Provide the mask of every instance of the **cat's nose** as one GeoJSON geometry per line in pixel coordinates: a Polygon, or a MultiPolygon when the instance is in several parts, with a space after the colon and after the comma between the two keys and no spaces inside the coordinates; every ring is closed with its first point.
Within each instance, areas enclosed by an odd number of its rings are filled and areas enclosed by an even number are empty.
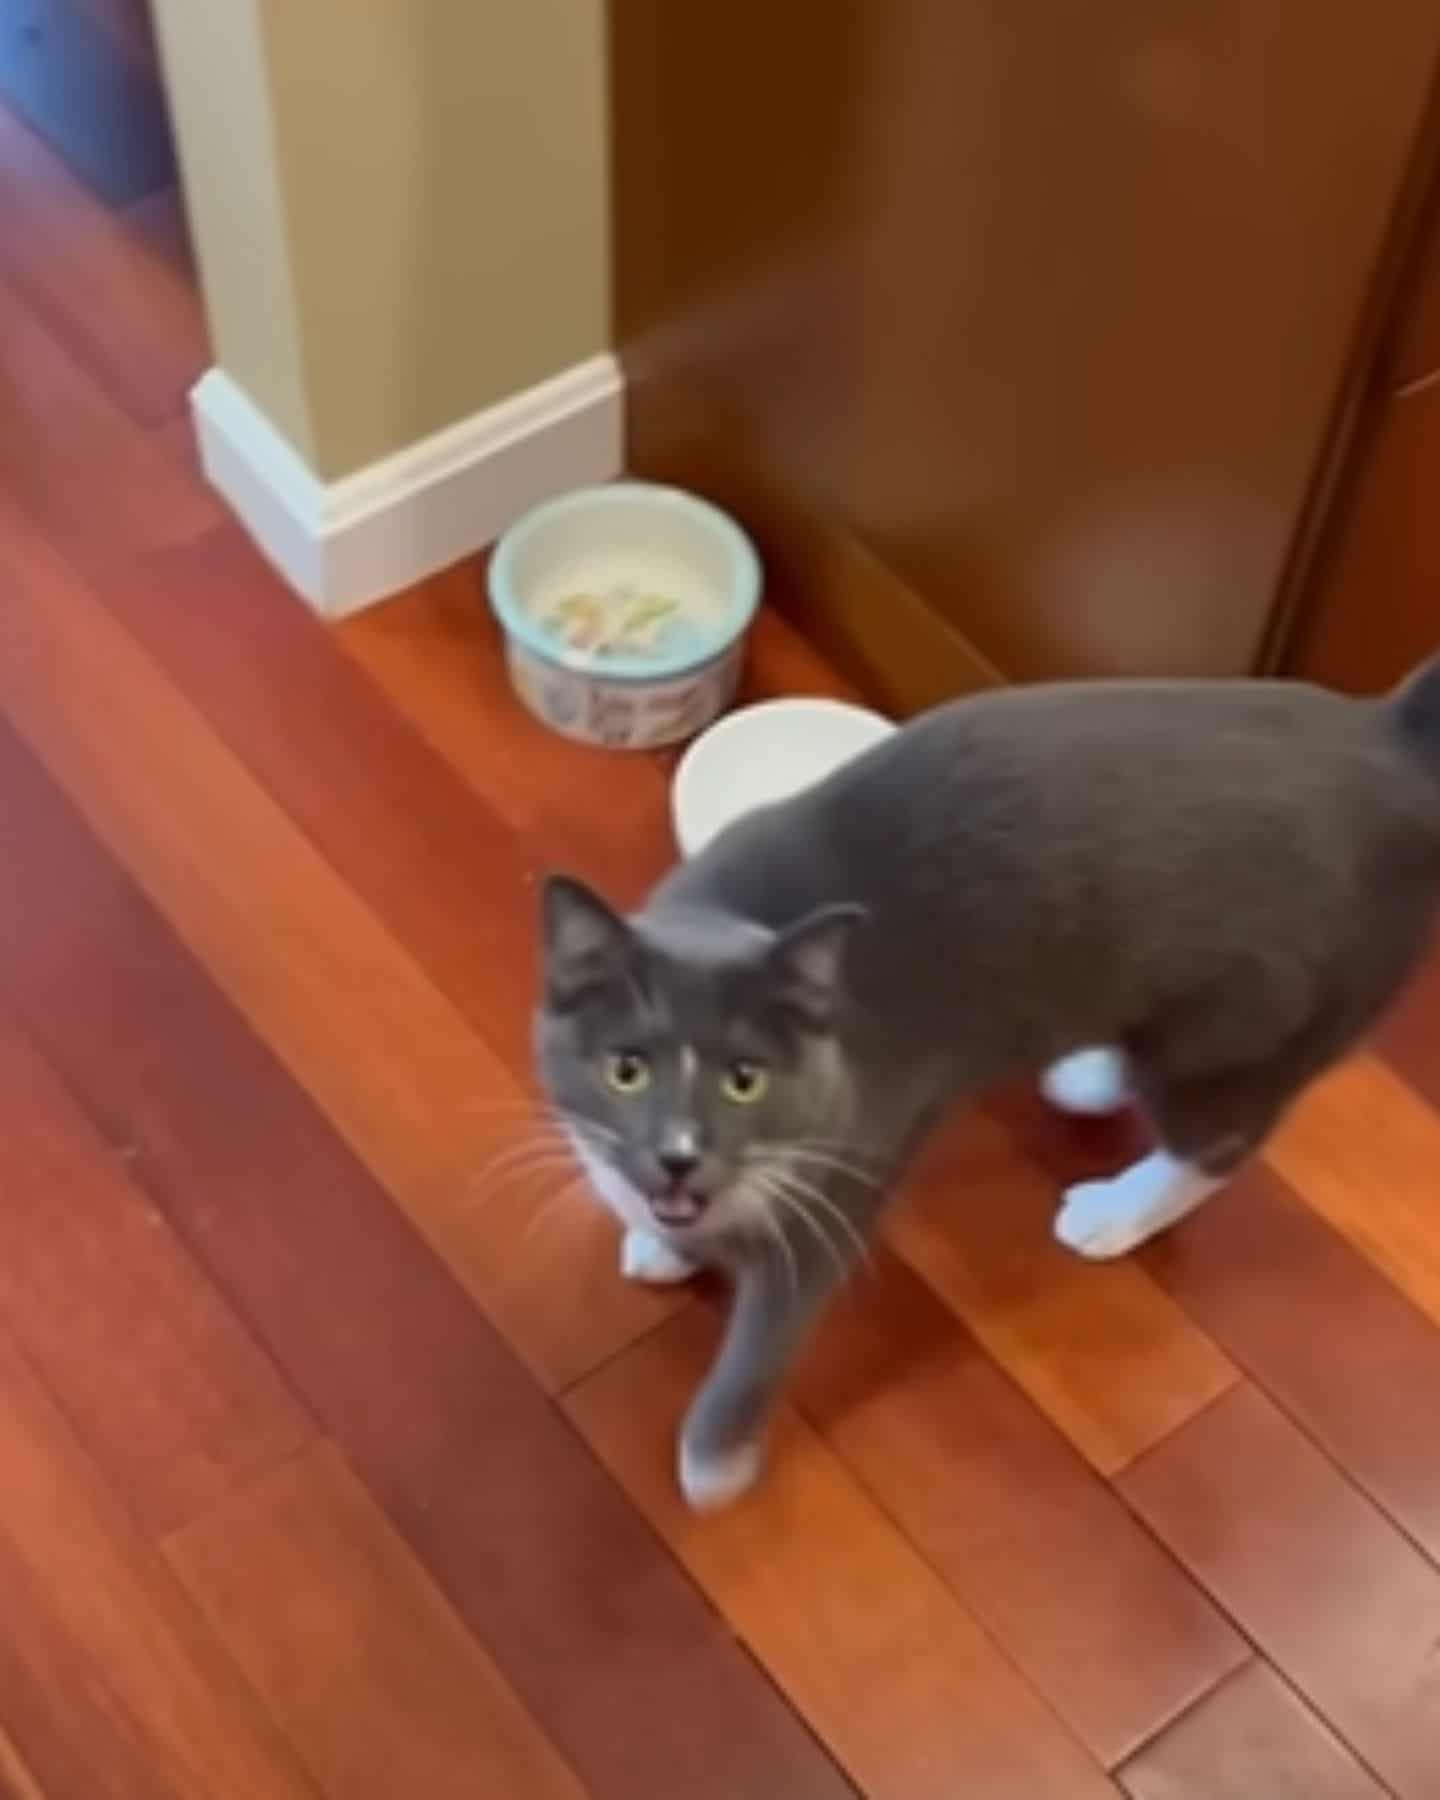
{"type": "Polygon", "coordinates": [[[659,1152],[657,1159],[662,1171],[674,1185],[680,1186],[693,1176],[699,1166],[700,1158],[693,1150],[673,1148],[659,1152]]]}

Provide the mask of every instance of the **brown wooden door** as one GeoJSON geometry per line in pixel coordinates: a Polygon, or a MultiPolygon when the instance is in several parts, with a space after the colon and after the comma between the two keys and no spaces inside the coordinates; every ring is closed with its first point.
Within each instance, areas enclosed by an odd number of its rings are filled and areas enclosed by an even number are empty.
{"type": "Polygon", "coordinates": [[[1438,185],[1427,208],[1413,268],[1393,313],[1349,463],[1285,657],[1286,671],[1354,692],[1379,692],[1440,647],[1440,189],[1438,185]]]}
{"type": "Polygon", "coordinates": [[[684,0],[613,0],[619,337],[631,377],[633,466],[697,483],[754,518],[784,584],[856,651],[897,705],[999,673],[1232,672],[1255,666],[1420,126],[1440,34],[1437,0],[1394,0],[1370,9],[1300,0],[849,0],[684,0]]]}

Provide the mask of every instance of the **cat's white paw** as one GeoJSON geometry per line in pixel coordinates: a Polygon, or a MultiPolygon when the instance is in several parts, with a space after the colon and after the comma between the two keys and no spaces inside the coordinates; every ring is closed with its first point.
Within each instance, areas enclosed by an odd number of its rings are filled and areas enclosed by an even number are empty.
{"type": "Polygon", "coordinates": [[[696,1274],[698,1266],[656,1235],[636,1228],[629,1228],[623,1235],[620,1256],[620,1270],[623,1277],[636,1282],[654,1285],[678,1285],[696,1274]]]}
{"type": "Polygon", "coordinates": [[[1125,1058],[1120,1052],[1107,1048],[1091,1048],[1078,1051],[1054,1063],[1045,1071],[1040,1084],[1043,1095],[1052,1106],[1065,1113],[1085,1117],[1105,1116],[1123,1110],[1129,1102],[1130,1094],[1125,1058]]]}
{"type": "Polygon", "coordinates": [[[690,1509],[700,1512],[717,1511],[735,1502],[755,1484],[762,1468],[763,1454],[759,1443],[751,1443],[721,1455],[700,1455],[681,1442],[679,1454],[678,1477],[681,1490],[690,1509]]]}
{"type": "Polygon", "coordinates": [[[1120,1257],[1187,1215],[1224,1184],[1222,1179],[1159,1149],[1110,1179],[1084,1182],[1068,1188],[1053,1227],[1058,1240],[1084,1257],[1099,1260],[1120,1257]]]}
{"type": "Polygon", "coordinates": [[[1053,1228],[1057,1240],[1081,1256],[1094,1260],[1107,1260],[1120,1257],[1137,1247],[1145,1234],[1138,1229],[1132,1210],[1119,1203],[1114,1192],[1115,1182],[1108,1180],[1095,1180],[1074,1185],[1067,1189],[1053,1228]]]}

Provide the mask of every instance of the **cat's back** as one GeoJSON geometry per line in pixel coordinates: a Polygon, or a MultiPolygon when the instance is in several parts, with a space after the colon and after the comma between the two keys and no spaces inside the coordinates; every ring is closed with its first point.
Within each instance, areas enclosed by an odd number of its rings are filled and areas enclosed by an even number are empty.
{"type": "Polygon", "coordinates": [[[1440,789],[1401,744],[1384,707],[1299,683],[1256,681],[1103,682],[1044,685],[999,690],[948,704],[915,721],[868,761],[838,775],[816,810],[913,822],[917,841],[954,836],[971,844],[989,830],[1093,854],[1117,838],[1125,845],[1193,839],[1212,847],[1288,820],[1287,838],[1332,830],[1363,838],[1401,818],[1440,835],[1440,789]]]}
{"type": "Polygon", "coordinates": [[[1440,859],[1440,785],[1403,746],[1383,703],[1351,700],[1307,685],[1274,681],[1194,682],[1061,683],[1002,689],[949,703],[917,719],[814,790],[741,823],[674,882],[779,919],[815,896],[919,900],[940,891],[1040,898],[1164,899],[1173,906],[1189,887],[1242,899],[1249,890],[1310,878],[1342,887],[1390,855],[1440,859]]]}

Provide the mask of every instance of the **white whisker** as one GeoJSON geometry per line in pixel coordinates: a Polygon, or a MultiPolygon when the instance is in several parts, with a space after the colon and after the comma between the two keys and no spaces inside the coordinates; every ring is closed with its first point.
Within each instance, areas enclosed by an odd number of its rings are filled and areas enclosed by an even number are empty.
{"type": "Polygon", "coordinates": [[[803,1198],[819,1208],[836,1223],[854,1246],[858,1259],[873,1269],[873,1254],[870,1247],[853,1222],[839,1205],[819,1188],[794,1171],[786,1169],[778,1172],[779,1178],[797,1198],[803,1198]]]}
{"type": "Polygon", "coordinates": [[[832,1239],[819,1219],[815,1218],[797,1195],[786,1190],[773,1174],[759,1171],[755,1177],[759,1185],[759,1191],[771,1202],[780,1206],[800,1220],[833,1263],[838,1277],[843,1281],[849,1273],[848,1263],[841,1249],[832,1239]]]}
{"type": "Polygon", "coordinates": [[[783,1255],[791,1296],[798,1295],[799,1287],[798,1267],[794,1252],[781,1226],[767,1206],[764,1194],[756,1191],[761,1204],[757,1216],[764,1228],[767,1238],[777,1246],[783,1255]]]}

